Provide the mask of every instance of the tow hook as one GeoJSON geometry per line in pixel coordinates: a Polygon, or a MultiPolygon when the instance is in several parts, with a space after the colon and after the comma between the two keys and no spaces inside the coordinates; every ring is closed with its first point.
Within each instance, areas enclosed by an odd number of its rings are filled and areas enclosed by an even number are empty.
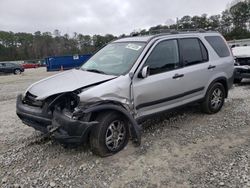
{"type": "Polygon", "coordinates": [[[56,126],[56,127],[51,125],[47,127],[48,131],[47,136],[50,136],[62,126],[56,126]]]}
{"type": "Polygon", "coordinates": [[[36,140],[32,141],[31,140],[31,144],[44,142],[45,141],[49,139],[54,132],[58,130],[61,126],[54,127],[51,125],[47,127],[48,132],[45,134],[41,135],[41,137],[40,138],[36,138],[36,140]]]}

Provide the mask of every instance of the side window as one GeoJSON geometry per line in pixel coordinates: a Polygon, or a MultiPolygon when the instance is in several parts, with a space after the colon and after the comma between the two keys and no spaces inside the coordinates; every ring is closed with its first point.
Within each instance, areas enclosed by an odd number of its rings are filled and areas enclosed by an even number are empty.
{"type": "Polygon", "coordinates": [[[220,57],[226,57],[230,56],[230,53],[227,46],[224,41],[220,36],[206,36],[205,38],[207,41],[212,47],[218,55],[220,57]]]}
{"type": "Polygon", "coordinates": [[[203,62],[208,61],[208,54],[206,49],[202,42],[199,39],[195,38],[188,38],[184,39],[181,39],[180,42],[181,49],[184,65],[187,66],[198,64],[203,62]]]}
{"type": "Polygon", "coordinates": [[[6,67],[13,67],[13,64],[9,63],[6,63],[6,67]]]}
{"type": "Polygon", "coordinates": [[[150,69],[150,75],[152,75],[168,71],[175,69],[179,67],[179,59],[178,44],[177,40],[169,40],[161,42],[153,49],[153,50],[149,56],[145,63],[145,65],[148,65],[150,69]]]}

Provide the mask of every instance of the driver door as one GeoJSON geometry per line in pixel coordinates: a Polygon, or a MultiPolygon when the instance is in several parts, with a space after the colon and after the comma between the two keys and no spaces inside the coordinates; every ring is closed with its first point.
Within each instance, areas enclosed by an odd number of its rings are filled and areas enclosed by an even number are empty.
{"type": "Polygon", "coordinates": [[[183,84],[184,84],[183,77],[182,67],[180,61],[178,43],[178,39],[172,39],[170,40],[163,40],[157,43],[151,51],[145,61],[142,67],[149,66],[150,71],[149,76],[145,78],[141,78],[135,77],[133,84],[134,103],[137,114],[137,117],[144,116],[163,111],[181,104],[181,99],[183,84]]]}

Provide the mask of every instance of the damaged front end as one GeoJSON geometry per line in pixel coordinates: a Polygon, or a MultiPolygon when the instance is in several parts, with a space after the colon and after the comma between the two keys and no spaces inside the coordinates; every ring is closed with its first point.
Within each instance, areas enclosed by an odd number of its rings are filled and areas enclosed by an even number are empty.
{"type": "Polygon", "coordinates": [[[95,121],[91,121],[87,118],[88,114],[83,114],[77,118],[72,116],[75,108],[79,102],[77,94],[71,93],[66,93],[51,97],[44,101],[36,101],[34,96],[28,92],[27,92],[25,96],[19,95],[17,98],[16,108],[16,112],[18,116],[23,122],[23,123],[40,131],[44,133],[49,134],[61,143],[64,144],[69,144],[73,143],[75,144],[84,142],[87,136],[93,125],[99,123],[95,121]]]}
{"type": "Polygon", "coordinates": [[[245,57],[243,58],[236,58],[235,68],[235,72],[234,75],[235,79],[237,79],[250,78],[250,57],[245,57]]]}
{"type": "Polygon", "coordinates": [[[16,112],[19,117],[23,122],[25,124],[38,130],[42,132],[50,135],[62,144],[79,144],[87,142],[90,132],[94,126],[98,124],[93,115],[94,114],[104,110],[112,110],[117,111],[121,113],[127,118],[130,123],[130,135],[134,143],[138,145],[140,144],[140,128],[137,123],[129,112],[124,108],[117,104],[110,102],[106,101],[94,103],[87,105],[79,107],[80,102],[78,97],[79,92],[68,92],[52,96],[43,101],[39,101],[35,100],[36,96],[32,95],[31,93],[27,92],[25,96],[19,95],[17,98],[16,108],[16,112]]]}

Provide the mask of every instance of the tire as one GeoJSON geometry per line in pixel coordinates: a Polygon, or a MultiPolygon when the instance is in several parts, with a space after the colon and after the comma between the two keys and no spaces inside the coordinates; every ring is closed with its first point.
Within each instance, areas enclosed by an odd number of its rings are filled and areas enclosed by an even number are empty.
{"type": "Polygon", "coordinates": [[[107,112],[101,113],[97,116],[96,121],[100,122],[99,123],[91,132],[90,137],[90,147],[93,153],[94,153],[102,157],[104,157],[112,155],[120,151],[127,145],[129,138],[129,127],[127,119],[125,118],[121,115],[120,114],[113,111],[109,111],[107,112]],[[119,136],[120,133],[120,138],[119,136]]]}
{"type": "Polygon", "coordinates": [[[21,70],[19,69],[15,69],[14,72],[15,75],[17,75],[21,74],[21,70]]]}
{"type": "Polygon", "coordinates": [[[216,82],[210,87],[209,88],[205,97],[205,99],[202,104],[201,107],[202,107],[202,111],[208,114],[212,114],[216,113],[220,111],[224,103],[225,98],[226,94],[224,86],[220,83],[216,82]]]}
{"type": "Polygon", "coordinates": [[[242,79],[243,78],[235,78],[234,81],[234,83],[241,83],[242,79]]]}

